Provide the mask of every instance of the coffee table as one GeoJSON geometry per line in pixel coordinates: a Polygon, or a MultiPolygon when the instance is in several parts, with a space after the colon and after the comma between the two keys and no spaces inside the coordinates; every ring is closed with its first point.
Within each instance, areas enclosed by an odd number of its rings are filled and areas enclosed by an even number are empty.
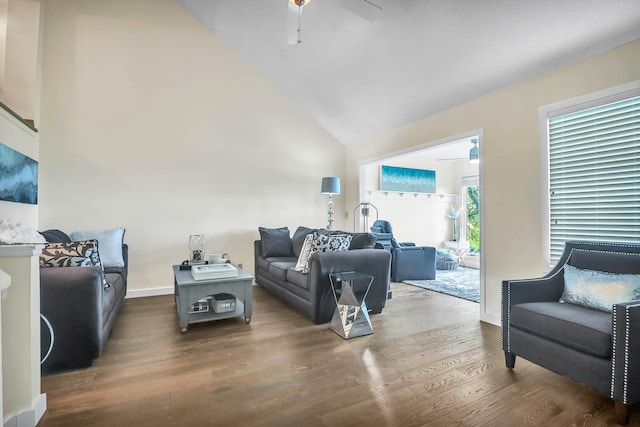
{"type": "Polygon", "coordinates": [[[243,316],[246,324],[250,324],[252,313],[252,288],[254,277],[245,271],[237,267],[238,273],[237,277],[233,277],[214,279],[194,280],[190,270],[180,270],[180,265],[174,265],[174,297],[179,317],[179,326],[182,333],[186,333],[189,324],[197,323],[243,316]],[[236,297],[236,306],[234,311],[219,313],[214,312],[210,306],[208,311],[190,313],[189,308],[198,301],[209,296],[223,293],[231,294],[236,297]]]}

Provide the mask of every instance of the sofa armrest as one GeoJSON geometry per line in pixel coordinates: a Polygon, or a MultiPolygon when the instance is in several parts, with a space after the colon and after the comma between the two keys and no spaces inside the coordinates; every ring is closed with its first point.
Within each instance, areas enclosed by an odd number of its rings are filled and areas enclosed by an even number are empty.
{"type": "Polygon", "coordinates": [[[502,282],[502,296],[501,309],[503,350],[510,353],[510,329],[511,307],[517,304],[531,302],[548,302],[559,301],[564,288],[564,281],[563,268],[552,275],[540,278],[519,280],[506,280],[502,282]]]}
{"type": "Polygon", "coordinates": [[[367,307],[374,313],[381,312],[386,302],[390,279],[391,254],[387,251],[378,249],[356,249],[347,251],[314,253],[310,258],[310,302],[314,308],[312,311],[318,313],[317,318],[313,319],[317,324],[329,322],[336,308],[329,278],[329,274],[342,272],[353,271],[371,275],[374,279],[366,298],[367,307]]]}
{"type": "Polygon", "coordinates": [[[631,301],[614,305],[612,313],[613,317],[612,344],[612,370],[611,399],[630,405],[640,401],[640,301],[631,301]]]}
{"type": "Polygon", "coordinates": [[[508,304],[512,305],[529,302],[559,301],[564,288],[564,282],[563,269],[559,273],[553,276],[532,279],[512,280],[504,280],[502,283],[502,295],[503,305],[508,304]]]}
{"type": "MultiPolygon", "coordinates": [[[[90,366],[92,362],[101,352],[101,337],[103,329],[102,312],[103,299],[102,274],[99,267],[53,267],[40,269],[40,295],[41,313],[50,325],[53,332],[53,345],[49,354],[42,364],[42,369],[44,373],[65,369],[85,367],[90,366]]],[[[49,349],[49,334],[43,333],[41,339],[43,346],[42,352],[45,356],[49,349]]]]}

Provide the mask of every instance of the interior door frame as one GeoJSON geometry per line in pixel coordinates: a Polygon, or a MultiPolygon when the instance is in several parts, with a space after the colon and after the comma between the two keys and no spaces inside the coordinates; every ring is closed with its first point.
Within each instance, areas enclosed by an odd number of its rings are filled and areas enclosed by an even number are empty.
{"type": "Polygon", "coordinates": [[[377,163],[383,160],[395,157],[407,155],[416,152],[457,141],[457,140],[474,137],[478,138],[479,157],[480,161],[479,166],[480,208],[480,260],[479,264],[480,268],[480,287],[479,320],[495,324],[499,324],[499,320],[487,314],[486,307],[486,290],[485,259],[484,255],[485,251],[484,224],[484,204],[482,200],[485,193],[484,184],[484,169],[483,165],[484,139],[484,129],[480,128],[437,140],[431,141],[415,146],[410,147],[402,150],[389,152],[374,158],[365,159],[358,162],[358,202],[363,202],[367,201],[367,197],[365,187],[365,167],[372,163],[377,163]]]}

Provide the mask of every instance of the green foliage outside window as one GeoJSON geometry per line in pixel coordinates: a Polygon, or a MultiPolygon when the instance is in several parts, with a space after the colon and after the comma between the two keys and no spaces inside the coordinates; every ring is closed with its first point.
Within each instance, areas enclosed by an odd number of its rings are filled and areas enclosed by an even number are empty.
{"type": "Polygon", "coordinates": [[[467,217],[467,237],[470,247],[470,252],[477,253],[480,251],[480,234],[479,211],[479,187],[475,186],[467,187],[467,200],[466,205],[467,209],[466,213],[467,217]]]}

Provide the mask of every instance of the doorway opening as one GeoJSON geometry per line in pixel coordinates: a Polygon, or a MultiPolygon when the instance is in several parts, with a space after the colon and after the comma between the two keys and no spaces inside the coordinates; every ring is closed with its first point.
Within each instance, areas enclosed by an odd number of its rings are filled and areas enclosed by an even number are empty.
{"type": "MultiPolygon", "coordinates": [[[[452,137],[427,143],[399,152],[394,152],[359,163],[359,203],[372,203],[376,208],[380,219],[388,220],[393,226],[394,237],[399,241],[412,242],[419,246],[432,246],[442,250],[455,244],[457,249],[466,248],[459,251],[461,266],[479,270],[479,298],[480,320],[485,315],[484,286],[484,271],[482,253],[482,206],[481,202],[482,186],[482,162],[474,164],[470,162],[470,150],[477,144],[482,159],[483,134],[481,129],[452,137]],[[406,191],[388,191],[381,187],[381,170],[383,165],[387,166],[435,171],[435,192],[429,193],[406,191]],[[456,221],[452,221],[448,215],[452,210],[460,213],[456,221]],[[475,138],[476,144],[471,143],[475,138]]],[[[358,231],[358,225],[354,219],[354,231],[358,231]]]]}

